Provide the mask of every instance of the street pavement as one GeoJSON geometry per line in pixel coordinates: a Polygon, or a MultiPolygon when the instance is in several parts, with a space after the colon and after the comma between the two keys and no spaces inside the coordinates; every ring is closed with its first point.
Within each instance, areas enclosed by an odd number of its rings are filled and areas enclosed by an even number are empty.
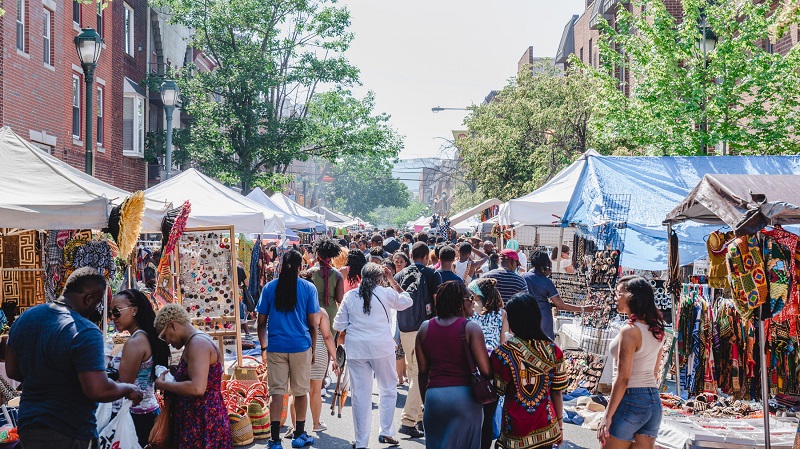
{"type": "MultiPolygon", "coordinates": [[[[321,420],[328,425],[328,430],[318,433],[308,432],[317,439],[312,448],[327,449],[350,449],[354,439],[352,411],[349,399],[346,406],[342,411],[342,417],[331,416],[330,407],[334,385],[329,388],[331,395],[323,400],[323,404],[321,420]]],[[[566,449],[599,449],[600,447],[593,431],[570,424],[564,424],[565,442],[559,447],[566,449]]],[[[372,430],[370,437],[369,447],[373,449],[383,448],[389,446],[378,443],[379,422],[377,405],[378,401],[377,384],[373,389],[373,407],[372,430]]],[[[398,397],[394,422],[395,430],[399,428],[402,409],[405,403],[408,386],[404,385],[398,389],[398,397]]],[[[394,435],[400,442],[399,448],[420,449],[425,447],[424,439],[411,439],[405,435],[398,434],[394,435]]],[[[266,446],[268,440],[257,440],[254,444],[246,447],[259,449],[266,446]]],[[[312,427],[310,410],[307,416],[307,430],[312,427]]],[[[291,441],[284,438],[283,443],[284,448],[291,448],[291,441]]],[[[283,427],[282,434],[287,429],[283,427]]]]}

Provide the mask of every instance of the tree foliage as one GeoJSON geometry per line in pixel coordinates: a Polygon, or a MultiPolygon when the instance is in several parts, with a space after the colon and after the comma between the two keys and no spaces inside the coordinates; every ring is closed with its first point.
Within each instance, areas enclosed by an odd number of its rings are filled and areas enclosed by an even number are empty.
{"type": "Polygon", "coordinates": [[[600,144],[640,154],[686,155],[705,154],[707,148],[718,145],[738,154],[777,154],[798,151],[796,111],[800,105],[800,80],[797,48],[784,56],[766,51],[770,29],[776,28],[780,15],[771,13],[770,2],[697,0],[683,0],[683,16],[679,21],[669,13],[659,0],[636,0],[633,7],[645,7],[640,16],[620,7],[615,29],[606,24],[600,46],[603,59],[600,69],[595,72],[600,88],[597,92],[597,113],[591,123],[600,144]],[[705,29],[717,36],[716,48],[712,51],[699,45],[705,29]],[[623,95],[618,73],[630,72],[630,96],[623,95]]]}
{"type": "Polygon", "coordinates": [[[409,205],[410,195],[407,186],[400,181],[392,178],[392,161],[378,155],[366,155],[349,155],[345,157],[332,167],[332,175],[334,179],[329,188],[329,194],[336,210],[358,217],[368,217],[376,209],[380,207],[393,207],[404,208],[409,205]]]}
{"type": "Polygon", "coordinates": [[[471,114],[464,120],[471,135],[456,142],[468,171],[467,179],[475,179],[483,195],[505,200],[519,196],[536,188],[548,180],[564,166],[569,164],[588,148],[589,140],[588,123],[592,113],[590,98],[594,88],[593,81],[580,70],[573,70],[565,77],[550,63],[544,63],[524,69],[489,103],[471,108],[471,114]]]}
{"type": "Polygon", "coordinates": [[[367,217],[373,223],[382,228],[389,227],[393,227],[396,229],[404,229],[408,222],[417,220],[420,216],[429,214],[429,209],[427,206],[413,198],[405,208],[395,207],[379,207],[367,217]]]}
{"type": "Polygon", "coordinates": [[[380,139],[396,137],[385,132],[385,116],[371,116],[372,96],[362,100],[352,98],[348,87],[358,83],[358,70],[343,56],[354,36],[347,30],[351,19],[347,9],[330,0],[154,0],[155,5],[169,12],[172,21],[194,30],[193,47],[204,52],[215,66],[211,71],[201,71],[192,65],[178,74],[184,109],[192,118],[191,125],[177,133],[176,145],[186,149],[205,172],[224,181],[240,185],[245,191],[254,186],[277,188],[288,180],[286,170],[291,162],[315,156],[334,161],[344,155],[366,152],[372,153],[395,146],[380,139]]]}

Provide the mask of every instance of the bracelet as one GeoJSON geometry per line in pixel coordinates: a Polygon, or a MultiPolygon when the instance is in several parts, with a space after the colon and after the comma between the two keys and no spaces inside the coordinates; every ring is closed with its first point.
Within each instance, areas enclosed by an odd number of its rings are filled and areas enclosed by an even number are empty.
{"type": "Polygon", "coordinates": [[[262,352],[266,352],[267,350],[267,348],[265,347],[260,347],[261,351],[262,352]]]}

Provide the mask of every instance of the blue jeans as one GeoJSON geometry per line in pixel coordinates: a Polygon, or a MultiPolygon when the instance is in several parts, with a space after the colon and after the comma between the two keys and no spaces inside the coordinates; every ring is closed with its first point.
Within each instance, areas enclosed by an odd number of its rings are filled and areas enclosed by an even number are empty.
{"type": "Polygon", "coordinates": [[[662,417],[662,406],[657,388],[628,388],[625,393],[613,417],[609,432],[611,436],[624,441],[635,442],[635,435],[642,435],[653,438],[657,437],[662,417]]]}

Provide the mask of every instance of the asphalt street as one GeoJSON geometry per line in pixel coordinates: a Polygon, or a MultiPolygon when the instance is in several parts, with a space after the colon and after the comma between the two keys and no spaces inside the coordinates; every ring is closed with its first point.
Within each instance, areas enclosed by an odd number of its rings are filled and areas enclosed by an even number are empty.
{"type": "MultiPolygon", "coordinates": [[[[331,416],[330,405],[334,386],[330,386],[331,396],[323,398],[322,421],[327,424],[328,430],[318,433],[308,432],[317,439],[312,448],[327,449],[349,449],[354,439],[353,422],[349,398],[346,406],[342,412],[342,417],[331,416]]],[[[595,437],[595,432],[570,424],[564,424],[565,442],[559,447],[567,449],[599,449],[600,445],[595,437]]],[[[369,448],[376,449],[390,446],[378,443],[379,422],[377,405],[378,401],[377,386],[373,387],[373,410],[372,429],[369,448]]],[[[399,448],[420,449],[425,447],[424,439],[412,439],[400,434],[394,435],[400,442],[399,448]]],[[[399,427],[400,419],[407,393],[407,386],[398,388],[398,399],[395,414],[395,430],[399,427]]],[[[267,440],[256,440],[254,444],[246,448],[261,448],[266,446],[267,440]]],[[[291,441],[284,438],[283,443],[284,448],[291,448],[291,441]]],[[[312,427],[310,410],[307,416],[308,428],[312,427]]],[[[282,431],[286,430],[285,426],[282,431]]]]}

